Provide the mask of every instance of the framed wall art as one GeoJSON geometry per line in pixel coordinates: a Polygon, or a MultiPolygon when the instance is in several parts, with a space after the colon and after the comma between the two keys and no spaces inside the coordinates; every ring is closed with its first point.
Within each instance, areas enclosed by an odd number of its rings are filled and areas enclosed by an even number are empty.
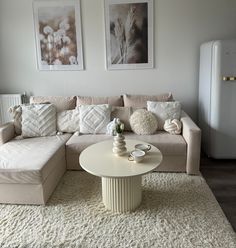
{"type": "Polygon", "coordinates": [[[82,40],[81,28],[80,5],[79,0],[52,0],[48,1],[42,0],[35,0],[33,3],[35,29],[35,33],[37,56],[37,62],[39,70],[83,70],[83,63],[82,40]]]}
{"type": "Polygon", "coordinates": [[[111,70],[114,69],[138,69],[153,68],[153,0],[105,0],[105,19],[106,51],[106,61],[107,69],[111,70]]]}

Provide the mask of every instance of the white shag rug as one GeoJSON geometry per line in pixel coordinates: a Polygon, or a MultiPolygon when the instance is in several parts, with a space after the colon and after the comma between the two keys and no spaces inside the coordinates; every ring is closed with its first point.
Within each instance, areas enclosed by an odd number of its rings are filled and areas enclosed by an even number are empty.
{"type": "Polygon", "coordinates": [[[104,208],[101,195],[101,179],[84,172],[68,171],[63,178],[46,206],[14,205],[0,204],[0,248],[14,248],[37,248],[66,247],[93,248],[97,247],[106,248],[124,247],[187,248],[236,248],[236,236],[232,228],[203,178],[199,176],[190,176],[180,173],[153,173],[145,176],[143,182],[143,200],[139,208],[134,212],[122,214],[110,212],[104,208]]]}

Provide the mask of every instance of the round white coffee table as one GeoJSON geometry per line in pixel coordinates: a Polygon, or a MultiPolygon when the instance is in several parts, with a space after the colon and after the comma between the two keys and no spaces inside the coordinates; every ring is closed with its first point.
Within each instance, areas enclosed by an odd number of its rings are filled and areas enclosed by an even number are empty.
{"type": "Polygon", "coordinates": [[[127,153],[123,156],[115,156],[112,151],[112,146],[113,140],[109,140],[94,144],[86,148],[80,155],[80,164],[83,169],[92,174],[97,176],[102,177],[102,192],[103,202],[106,208],[115,212],[124,212],[133,210],[139,206],[142,198],[141,179],[142,175],[149,173],[159,166],[162,160],[162,155],[159,149],[150,144],[137,140],[126,140],[127,153]],[[139,143],[151,145],[151,149],[140,163],[136,163],[128,160],[128,156],[131,151],[134,150],[134,146],[139,143]]]}

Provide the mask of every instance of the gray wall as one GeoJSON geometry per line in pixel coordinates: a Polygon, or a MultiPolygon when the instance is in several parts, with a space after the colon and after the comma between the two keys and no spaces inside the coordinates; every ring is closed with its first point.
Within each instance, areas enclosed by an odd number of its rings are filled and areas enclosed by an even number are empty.
{"type": "Polygon", "coordinates": [[[0,0],[0,93],[20,93],[25,91],[29,94],[40,95],[95,95],[99,96],[118,95],[123,93],[138,94],[155,94],[171,91],[176,99],[182,102],[184,108],[195,120],[197,112],[198,86],[199,48],[200,44],[209,40],[234,38],[236,34],[236,0],[154,0],[154,47],[155,69],[141,70],[106,71],[105,66],[104,9],[103,0],[81,0],[82,14],[82,27],[85,71],[38,71],[36,65],[36,51],[32,7],[32,0],[0,0]]]}

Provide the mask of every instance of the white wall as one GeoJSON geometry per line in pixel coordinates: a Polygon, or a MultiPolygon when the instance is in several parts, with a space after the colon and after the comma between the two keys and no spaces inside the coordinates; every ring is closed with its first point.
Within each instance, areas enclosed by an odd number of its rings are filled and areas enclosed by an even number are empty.
{"type": "Polygon", "coordinates": [[[117,95],[124,93],[137,94],[155,94],[172,91],[176,99],[181,101],[185,109],[195,120],[197,111],[199,52],[199,45],[204,42],[215,39],[226,39],[236,37],[236,0],[154,0],[155,34],[155,69],[140,70],[106,71],[105,66],[105,53],[104,18],[103,0],[81,0],[82,14],[82,30],[84,46],[84,53],[85,71],[38,71],[36,65],[36,50],[34,36],[34,28],[32,10],[32,0],[0,0],[0,93],[17,93],[25,91],[29,94],[40,95],[96,95],[100,96],[117,95]]]}

